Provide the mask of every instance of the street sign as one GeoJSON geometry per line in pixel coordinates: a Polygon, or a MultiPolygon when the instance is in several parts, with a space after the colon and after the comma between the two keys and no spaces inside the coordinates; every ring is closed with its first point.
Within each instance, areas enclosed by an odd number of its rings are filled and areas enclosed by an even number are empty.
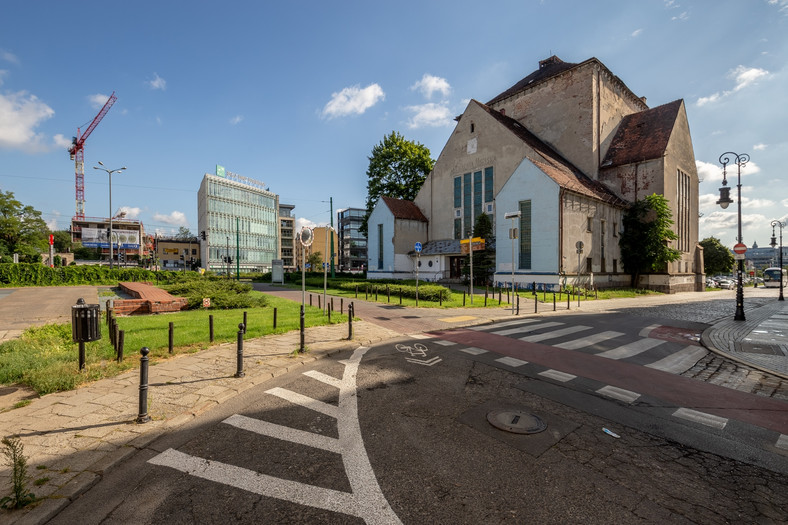
{"type": "Polygon", "coordinates": [[[416,252],[421,252],[422,250],[422,243],[420,242],[416,242],[414,248],[416,252]]]}
{"type": "Polygon", "coordinates": [[[745,254],[743,253],[735,253],[734,256],[734,260],[745,260],[745,254]]]}
{"type": "Polygon", "coordinates": [[[314,239],[314,235],[312,230],[308,227],[303,227],[299,233],[298,237],[300,242],[303,246],[307,247],[311,245],[314,239]]]}
{"type": "Polygon", "coordinates": [[[734,246],[733,250],[736,254],[740,254],[741,255],[745,254],[747,250],[747,246],[743,243],[739,243],[734,246]]]}
{"type": "Polygon", "coordinates": [[[211,302],[210,298],[203,298],[202,305],[206,308],[210,307],[211,303],[211,302]]]}
{"type": "MultiPolygon", "coordinates": [[[[481,251],[485,249],[485,240],[480,237],[474,237],[472,240],[472,247],[473,251],[481,251]]],[[[469,247],[471,243],[469,239],[460,239],[461,254],[466,255],[470,253],[469,247]]]]}

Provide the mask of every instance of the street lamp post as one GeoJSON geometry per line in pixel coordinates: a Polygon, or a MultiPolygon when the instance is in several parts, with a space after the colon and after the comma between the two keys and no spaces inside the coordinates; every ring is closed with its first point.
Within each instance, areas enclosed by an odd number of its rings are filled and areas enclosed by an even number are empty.
{"type": "Polygon", "coordinates": [[[115,173],[121,172],[127,169],[125,166],[118,169],[111,170],[107,169],[101,161],[97,161],[100,166],[94,166],[94,169],[105,171],[108,175],[109,181],[109,233],[108,237],[109,245],[109,253],[110,269],[113,269],[113,251],[112,232],[113,228],[112,213],[112,193],[111,186],[112,174],[115,173]]]}
{"type": "Polygon", "coordinates": [[[777,245],[775,233],[775,226],[779,226],[779,232],[780,230],[779,239],[779,263],[780,273],[779,277],[780,281],[780,285],[779,300],[784,302],[783,287],[784,289],[782,271],[783,271],[782,236],[782,230],[786,223],[776,220],[770,222],[773,229],[773,233],[770,244],[773,249],[777,245]]]}
{"type": "MultiPolygon", "coordinates": [[[[727,178],[726,167],[731,161],[731,156],[737,167],[737,175],[738,179],[737,183],[738,197],[738,232],[737,243],[742,244],[741,192],[741,169],[750,159],[749,154],[739,154],[731,152],[725,152],[718,158],[723,167],[723,186],[719,188],[720,194],[720,198],[717,202],[724,210],[733,202],[730,196],[730,189],[727,185],[727,178]]],[[[736,308],[734,320],[746,321],[743,304],[743,258],[738,259],[738,268],[736,302],[736,308]]]]}

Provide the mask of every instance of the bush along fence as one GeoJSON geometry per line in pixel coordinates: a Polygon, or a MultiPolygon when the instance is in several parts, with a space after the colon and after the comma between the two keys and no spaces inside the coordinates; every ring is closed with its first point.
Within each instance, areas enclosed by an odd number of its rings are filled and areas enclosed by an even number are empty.
{"type": "Polygon", "coordinates": [[[72,285],[110,285],[122,281],[173,283],[180,282],[190,277],[185,277],[184,272],[164,271],[152,271],[139,268],[110,268],[106,266],[92,265],[69,266],[52,268],[36,263],[0,263],[0,285],[7,286],[49,286],[72,285]]]}

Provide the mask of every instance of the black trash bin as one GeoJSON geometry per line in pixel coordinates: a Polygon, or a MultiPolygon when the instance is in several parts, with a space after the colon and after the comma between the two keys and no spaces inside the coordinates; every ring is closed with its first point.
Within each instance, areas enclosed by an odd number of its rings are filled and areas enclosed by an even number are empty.
{"type": "Polygon", "coordinates": [[[84,369],[85,363],[85,350],[84,343],[101,339],[100,320],[100,304],[85,304],[84,299],[79,298],[76,305],[72,306],[72,341],[79,343],[79,370],[84,369]]]}

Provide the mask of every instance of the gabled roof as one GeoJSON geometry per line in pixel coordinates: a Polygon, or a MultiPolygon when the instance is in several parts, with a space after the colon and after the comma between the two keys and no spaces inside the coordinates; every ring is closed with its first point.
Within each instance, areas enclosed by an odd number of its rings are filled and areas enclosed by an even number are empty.
{"type": "Polygon", "coordinates": [[[533,72],[521,80],[505,91],[495,97],[486,104],[492,105],[500,100],[507,98],[528,87],[559,74],[578,65],[577,63],[567,63],[554,55],[544,60],[539,61],[539,69],[533,72]]]}
{"type": "Polygon", "coordinates": [[[579,194],[600,200],[615,206],[624,207],[628,206],[627,202],[619,197],[603,184],[588,177],[566,159],[524,127],[521,123],[473,99],[470,103],[475,103],[534,150],[539,155],[528,155],[527,158],[561,187],[579,194]]]}
{"type": "Polygon", "coordinates": [[[605,168],[620,166],[659,158],[664,155],[682,103],[681,99],[654,108],[625,116],[619,126],[603,161],[600,167],[605,168]]]}
{"type": "Polygon", "coordinates": [[[423,214],[413,201],[403,200],[385,196],[380,197],[392,213],[395,219],[413,220],[423,222],[428,222],[428,220],[423,214]]]}

